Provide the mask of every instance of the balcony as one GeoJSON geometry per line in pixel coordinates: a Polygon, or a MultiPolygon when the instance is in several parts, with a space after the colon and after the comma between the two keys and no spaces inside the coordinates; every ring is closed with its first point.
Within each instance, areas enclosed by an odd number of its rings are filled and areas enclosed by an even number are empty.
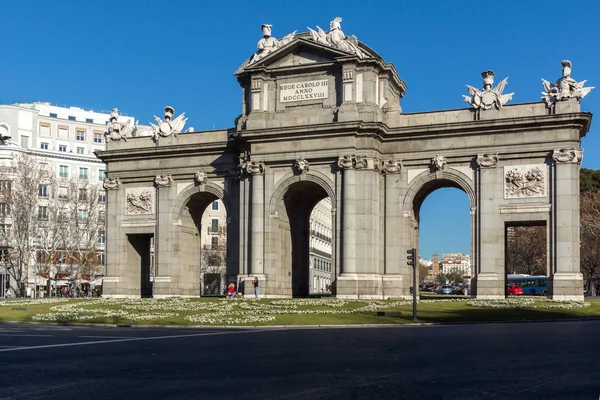
{"type": "Polygon", "coordinates": [[[207,233],[212,234],[218,234],[220,231],[219,226],[210,226],[208,227],[207,228],[207,233]]]}

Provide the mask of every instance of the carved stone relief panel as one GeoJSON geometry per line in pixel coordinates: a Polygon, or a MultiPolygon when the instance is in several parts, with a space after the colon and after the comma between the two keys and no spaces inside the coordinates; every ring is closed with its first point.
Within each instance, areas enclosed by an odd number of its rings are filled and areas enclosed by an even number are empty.
{"type": "Polygon", "coordinates": [[[547,197],[547,166],[544,164],[532,164],[530,165],[504,166],[504,199],[516,198],[543,197],[547,197]]]}
{"type": "Polygon", "coordinates": [[[155,209],[154,205],[155,199],[155,189],[152,187],[145,187],[141,188],[126,188],[126,215],[130,215],[153,214],[155,209]]]}

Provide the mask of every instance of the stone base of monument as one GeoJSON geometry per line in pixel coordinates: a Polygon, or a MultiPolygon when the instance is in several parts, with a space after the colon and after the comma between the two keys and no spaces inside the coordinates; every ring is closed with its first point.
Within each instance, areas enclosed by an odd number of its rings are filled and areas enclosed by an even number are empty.
{"type": "Polygon", "coordinates": [[[560,273],[558,272],[548,279],[548,292],[551,299],[565,301],[584,301],[583,288],[583,275],[580,273],[560,273]]]}

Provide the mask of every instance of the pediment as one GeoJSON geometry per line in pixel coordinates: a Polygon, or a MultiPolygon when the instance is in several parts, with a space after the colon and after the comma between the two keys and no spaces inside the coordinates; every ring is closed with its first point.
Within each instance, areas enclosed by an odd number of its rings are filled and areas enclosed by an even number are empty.
{"type": "Polygon", "coordinates": [[[352,57],[353,55],[335,48],[329,47],[301,37],[297,37],[289,43],[255,62],[251,63],[252,57],[248,58],[238,69],[235,73],[236,75],[256,69],[288,67],[329,62],[341,57],[352,57]]]}

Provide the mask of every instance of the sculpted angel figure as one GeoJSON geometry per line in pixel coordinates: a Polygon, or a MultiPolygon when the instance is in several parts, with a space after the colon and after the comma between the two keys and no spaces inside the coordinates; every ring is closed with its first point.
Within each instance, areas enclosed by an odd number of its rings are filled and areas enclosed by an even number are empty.
{"type": "Polygon", "coordinates": [[[580,99],[586,96],[594,87],[584,87],[586,80],[579,82],[571,78],[572,64],[570,60],[564,60],[561,62],[562,68],[562,76],[558,79],[554,85],[543,79],[542,80],[545,92],[542,92],[543,98],[546,102],[549,105],[557,101],[565,100],[569,98],[575,98],[580,99]]]}
{"type": "Polygon", "coordinates": [[[502,95],[503,91],[507,83],[507,78],[501,81],[493,90],[492,87],[494,80],[494,71],[488,70],[481,73],[483,80],[483,91],[469,85],[466,85],[471,96],[463,96],[465,101],[470,104],[476,109],[480,108],[484,110],[490,109],[493,107],[500,110],[508,101],[512,99],[513,93],[502,95]]]}
{"type": "Polygon", "coordinates": [[[163,120],[155,116],[154,117],[158,125],[151,124],[153,131],[153,139],[156,140],[160,136],[164,137],[168,136],[172,134],[176,137],[182,131],[188,118],[185,118],[185,113],[183,113],[176,118],[172,119],[174,112],[174,107],[167,106],[164,110],[165,112],[163,120]]]}

